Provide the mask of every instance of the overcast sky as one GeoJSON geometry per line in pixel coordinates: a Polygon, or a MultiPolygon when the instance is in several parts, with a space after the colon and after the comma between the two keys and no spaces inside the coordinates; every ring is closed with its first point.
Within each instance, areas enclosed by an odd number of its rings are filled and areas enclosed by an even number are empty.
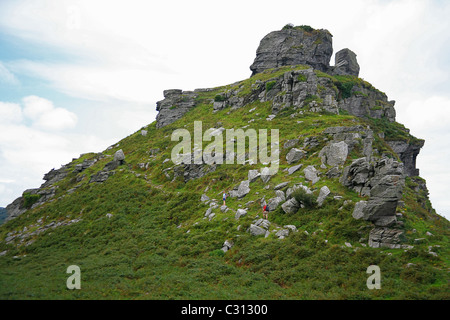
{"type": "Polygon", "coordinates": [[[248,78],[259,41],[269,32],[280,29],[288,23],[329,30],[333,35],[334,52],[347,47],[356,52],[361,69],[360,76],[388,95],[389,100],[396,100],[397,121],[410,128],[412,134],[427,141],[417,160],[422,177],[426,179],[432,203],[439,214],[450,218],[450,199],[448,192],[450,149],[450,0],[416,0],[262,1],[141,1],[51,0],[15,1],[0,0],[0,206],[5,206],[21,195],[25,189],[39,187],[44,173],[59,167],[86,152],[99,152],[126,136],[154,121],[156,114],[156,101],[163,99],[162,90],[173,88],[188,90],[224,85],[248,78]]]}

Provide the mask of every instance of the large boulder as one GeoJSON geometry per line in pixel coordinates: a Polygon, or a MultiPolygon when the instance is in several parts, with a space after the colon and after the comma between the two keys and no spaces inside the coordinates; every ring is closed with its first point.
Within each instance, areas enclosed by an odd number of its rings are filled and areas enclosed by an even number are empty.
{"type": "Polygon", "coordinates": [[[116,151],[114,155],[114,161],[119,161],[117,162],[123,163],[124,159],[125,161],[125,157],[124,153],[122,149],[121,149],[117,151],[116,151]]]}
{"type": "Polygon", "coordinates": [[[285,213],[289,214],[293,214],[297,212],[300,207],[300,203],[294,198],[289,199],[289,200],[282,204],[282,208],[285,213]]]}
{"type": "Polygon", "coordinates": [[[249,170],[248,173],[248,179],[250,182],[251,183],[257,180],[261,175],[261,173],[257,170],[249,170]]]}
{"type": "Polygon", "coordinates": [[[238,220],[242,217],[244,217],[247,213],[248,212],[244,209],[238,209],[235,215],[235,219],[238,220]]]}
{"type": "Polygon", "coordinates": [[[232,190],[230,192],[230,196],[232,197],[236,197],[240,199],[244,197],[250,192],[249,183],[250,183],[249,180],[244,180],[236,187],[232,190]]]}
{"type": "Polygon", "coordinates": [[[269,211],[274,211],[282,202],[283,204],[284,199],[280,197],[276,196],[278,197],[276,197],[269,199],[267,206],[269,211]]]}
{"type": "Polygon", "coordinates": [[[285,66],[302,64],[311,66],[315,69],[326,72],[329,68],[329,63],[333,51],[332,44],[332,36],[328,30],[316,30],[306,27],[294,27],[286,26],[283,30],[271,32],[262,39],[256,52],[256,57],[253,63],[250,67],[252,71],[252,76],[267,69],[285,66]]]}
{"type": "Polygon", "coordinates": [[[347,158],[349,150],[347,143],[343,141],[338,142],[333,142],[329,144],[322,149],[319,154],[322,160],[322,163],[327,164],[334,167],[335,166],[343,165],[347,158]]]}
{"type": "Polygon", "coordinates": [[[289,165],[290,164],[295,163],[302,159],[306,154],[306,152],[300,149],[294,148],[292,148],[288,153],[286,156],[286,159],[289,165]]]}
{"type": "Polygon", "coordinates": [[[308,165],[303,171],[305,175],[305,179],[306,179],[312,182],[313,186],[318,180],[319,182],[319,178],[317,174],[317,169],[315,169],[315,167],[311,165],[308,165]]]}

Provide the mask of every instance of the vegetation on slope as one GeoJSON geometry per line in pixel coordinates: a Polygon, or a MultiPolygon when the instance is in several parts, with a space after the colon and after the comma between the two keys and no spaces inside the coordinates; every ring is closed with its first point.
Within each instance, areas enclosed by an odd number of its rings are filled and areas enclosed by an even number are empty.
{"type": "MultiPolygon", "coordinates": [[[[110,157],[121,148],[125,154],[125,161],[105,183],[89,183],[90,177],[101,170],[110,159],[106,157],[84,171],[85,177],[77,182],[78,174],[72,172],[58,184],[57,199],[29,211],[0,227],[0,252],[6,252],[0,259],[0,298],[5,299],[402,299],[449,299],[448,276],[448,221],[433,212],[425,191],[420,188],[420,178],[407,179],[403,198],[405,205],[401,208],[406,232],[405,243],[413,245],[413,249],[376,249],[362,246],[373,224],[352,218],[353,204],[363,198],[340,184],[337,178],[327,179],[317,154],[327,142],[322,132],[329,126],[373,125],[378,123],[343,114],[337,115],[305,112],[292,120],[290,110],[284,110],[272,121],[265,120],[271,112],[271,103],[256,102],[234,111],[227,108],[213,114],[212,102],[220,93],[240,86],[243,96],[258,79],[268,80],[285,72],[287,67],[259,74],[238,84],[217,88],[212,91],[199,93],[198,105],[177,122],[157,130],[154,122],[144,128],[148,133],[144,137],[139,130],[102,153],[110,157]],[[250,185],[251,191],[241,200],[227,199],[227,206],[235,210],[251,201],[247,215],[236,221],[233,211],[223,213],[218,210],[213,220],[203,218],[209,206],[200,201],[202,193],[220,202],[222,190],[229,190],[247,178],[248,169],[259,169],[263,165],[219,165],[216,170],[201,178],[184,182],[183,178],[168,179],[162,170],[173,167],[173,163],[163,161],[170,158],[171,149],[178,142],[172,142],[170,136],[176,128],[185,128],[193,133],[193,122],[202,119],[204,130],[211,127],[280,129],[281,147],[287,139],[317,137],[320,145],[307,150],[307,157],[301,160],[303,167],[314,165],[321,173],[321,180],[313,186],[298,172],[289,177],[280,173],[289,166],[285,159],[287,151],[281,148],[279,173],[269,181],[270,190],[259,180],[250,185]],[[299,231],[279,240],[272,232],[267,238],[251,236],[246,230],[261,212],[259,201],[263,195],[267,199],[274,196],[273,186],[286,181],[308,185],[316,198],[320,188],[326,184],[335,198],[329,196],[322,207],[311,206],[289,215],[278,209],[270,214],[271,226],[295,225],[299,231]],[[32,237],[29,243],[15,242],[8,244],[4,241],[12,231],[34,230],[39,219],[45,224],[81,218],[77,223],[52,229],[32,237]],[[81,290],[67,290],[66,285],[66,268],[77,264],[81,270],[81,290]],[[381,290],[368,290],[366,268],[371,265],[377,265],[381,268],[382,286],[381,290]],[[220,250],[225,240],[231,240],[235,245],[226,252],[220,250]],[[150,150],[157,148],[160,152],[151,157],[150,150]],[[148,163],[147,169],[141,168],[140,163],[148,163]],[[66,192],[79,184],[75,192],[66,192]],[[430,254],[430,246],[437,256],[430,254]]],[[[397,132],[396,124],[383,123],[372,127],[375,131],[380,130],[397,132]]],[[[85,160],[97,156],[91,152],[70,163],[71,168],[85,160]]],[[[357,147],[345,165],[361,155],[357,147]]],[[[380,148],[390,149],[382,138],[375,141],[380,148]]]]}

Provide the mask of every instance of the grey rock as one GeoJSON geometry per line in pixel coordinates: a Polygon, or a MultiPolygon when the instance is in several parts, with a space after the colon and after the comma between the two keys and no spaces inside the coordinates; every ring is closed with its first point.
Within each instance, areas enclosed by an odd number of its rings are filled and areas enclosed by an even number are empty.
{"type": "Polygon", "coordinates": [[[287,229],[282,229],[275,233],[275,234],[279,239],[283,239],[289,235],[289,230],[287,229]]]}
{"type": "Polygon", "coordinates": [[[199,95],[197,93],[188,91],[184,91],[177,89],[172,89],[170,90],[166,90],[163,92],[164,96],[164,100],[158,101],[156,110],[159,112],[156,118],[156,127],[161,128],[165,126],[174,122],[179,119],[187,112],[196,106],[195,98],[199,95]]]}
{"type": "Polygon", "coordinates": [[[141,130],[141,135],[145,137],[146,136],[147,136],[148,131],[146,130],[141,130]]]}
{"type": "Polygon", "coordinates": [[[210,200],[210,199],[206,194],[202,194],[201,197],[201,202],[205,202],[210,200]]]}
{"type": "Polygon", "coordinates": [[[248,173],[248,179],[250,182],[251,183],[256,181],[261,175],[259,171],[257,170],[249,170],[248,173]]]}
{"type": "Polygon", "coordinates": [[[125,159],[125,157],[124,153],[122,149],[121,149],[117,151],[116,151],[114,155],[114,161],[117,161],[122,163],[125,159]]]}
{"type": "Polygon", "coordinates": [[[302,159],[306,154],[306,152],[300,149],[294,148],[292,148],[288,153],[286,156],[286,159],[289,164],[295,163],[302,159]]]}
{"type": "Polygon", "coordinates": [[[233,242],[226,240],[223,245],[222,248],[223,251],[226,252],[232,248],[234,244],[233,242]]]}
{"type": "Polygon", "coordinates": [[[96,174],[92,176],[91,177],[89,183],[93,183],[94,182],[98,183],[102,183],[106,181],[110,176],[114,174],[114,172],[112,171],[101,171],[96,174]]]}
{"type": "Polygon", "coordinates": [[[97,159],[89,159],[91,160],[86,159],[80,164],[75,165],[73,172],[76,173],[77,173],[81,172],[90,167],[97,162],[97,159]]]}
{"type": "Polygon", "coordinates": [[[288,149],[293,147],[297,144],[299,143],[299,139],[290,139],[292,140],[288,140],[284,143],[283,147],[284,149],[288,149]]]}
{"type": "Polygon", "coordinates": [[[336,53],[335,58],[335,65],[333,69],[333,74],[340,75],[352,75],[358,77],[359,75],[360,67],[357,61],[355,53],[349,49],[345,48],[336,53]]]}
{"type": "Polygon", "coordinates": [[[298,231],[296,227],[293,225],[286,225],[282,228],[286,228],[292,231],[292,232],[296,232],[298,231]]]}
{"type": "Polygon", "coordinates": [[[295,198],[292,198],[282,204],[282,209],[285,213],[290,214],[295,214],[298,210],[300,208],[300,204],[298,202],[295,198]]]}
{"type": "Polygon", "coordinates": [[[370,231],[369,238],[369,247],[376,248],[386,247],[393,249],[397,249],[401,248],[401,243],[403,235],[403,231],[401,230],[382,227],[376,227],[370,231]]]}
{"type": "Polygon", "coordinates": [[[364,210],[367,205],[367,201],[360,201],[356,203],[352,214],[353,218],[358,219],[360,219],[364,217],[364,210]]]}
{"type": "Polygon", "coordinates": [[[261,172],[261,176],[260,176],[264,184],[265,183],[266,183],[271,179],[272,175],[270,173],[270,169],[266,167],[264,168],[263,168],[261,172]]]}
{"type": "Polygon", "coordinates": [[[278,206],[279,205],[284,201],[283,199],[279,197],[277,197],[269,199],[267,206],[269,211],[274,211],[278,206]]]}
{"type": "Polygon", "coordinates": [[[322,207],[323,203],[330,193],[331,193],[328,187],[327,186],[323,186],[320,190],[319,195],[317,199],[317,202],[320,207],[321,205],[322,207]]]}
{"type": "Polygon", "coordinates": [[[312,182],[313,185],[317,182],[319,181],[319,177],[317,175],[317,171],[314,166],[310,165],[303,170],[303,171],[305,175],[305,179],[306,179],[312,182]]]}
{"type": "Polygon", "coordinates": [[[206,210],[208,211],[206,211],[204,216],[206,217],[210,217],[209,216],[212,212],[213,209],[211,207],[206,210]]]}
{"type": "Polygon", "coordinates": [[[214,171],[218,168],[216,164],[198,164],[192,163],[190,164],[182,164],[174,166],[171,170],[173,171],[173,180],[177,178],[181,176],[185,183],[186,182],[200,178],[214,171]]]}
{"type": "Polygon", "coordinates": [[[303,165],[304,164],[301,164],[288,168],[288,174],[291,175],[300,169],[303,165]]]}
{"type": "Polygon", "coordinates": [[[341,176],[343,170],[339,169],[340,168],[336,166],[334,167],[333,167],[329,170],[326,173],[327,177],[331,179],[332,178],[336,178],[341,176]]]}
{"type": "Polygon", "coordinates": [[[281,190],[277,190],[275,191],[276,197],[278,197],[284,201],[286,200],[285,193],[281,190]]]}
{"type": "Polygon", "coordinates": [[[395,152],[396,152],[400,159],[403,163],[405,168],[405,173],[410,177],[419,175],[419,169],[416,168],[416,159],[420,151],[424,144],[424,140],[418,140],[418,142],[413,143],[400,140],[396,141],[387,141],[387,142],[393,150],[395,152]]]}
{"type": "Polygon", "coordinates": [[[248,230],[248,231],[251,235],[256,236],[264,235],[266,234],[266,230],[261,227],[257,226],[253,224],[251,224],[248,230]]]}
{"type": "Polygon", "coordinates": [[[347,158],[349,150],[347,143],[343,141],[339,141],[341,142],[333,143],[333,142],[326,146],[320,151],[319,155],[321,158],[323,163],[327,164],[334,167],[335,166],[343,165],[347,158]]]}
{"type": "Polygon", "coordinates": [[[270,226],[271,224],[269,220],[263,219],[259,219],[255,221],[254,220],[254,224],[257,226],[259,226],[267,230],[270,226]]]}
{"type": "Polygon", "coordinates": [[[243,209],[238,209],[235,215],[235,219],[238,220],[242,217],[244,217],[247,213],[247,211],[243,209]]]}
{"type": "Polygon", "coordinates": [[[236,197],[240,199],[244,197],[250,192],[249,183],[250,183],[249,180],[244,180],[236,187],[231,191],[230,192],[230,196],[232,197],[236,197]]]}
{"type": "Polygon", "coordinates": [[[256,58],[250,68],[254,75],[267,69],[290,65],[295,65],[304,64],[309,65],[321,71],[327,71],[332,53],[332,35],[326,30],[316,30],[309,32],[296,28],[291,28],[278,31],[271,32],[262,39],[256,53],[256,58]]]}
{"type": "Polygon", "coordinates": [[[284,182],[282,183],[281,183],[275,186],[274,189],[275,190],[283,189],[285,187],[290,183],[288,182],[284,182]]]}

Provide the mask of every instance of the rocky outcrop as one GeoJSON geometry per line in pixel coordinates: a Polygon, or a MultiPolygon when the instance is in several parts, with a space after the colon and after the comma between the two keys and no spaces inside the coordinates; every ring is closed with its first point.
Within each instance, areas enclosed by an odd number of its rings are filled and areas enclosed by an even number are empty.
{"type": "Polygon", "coordinates": [[[395,122],[396,112],[394,108],[395,101],[388,101],[386,95],[379,91],[359,85],[354,85],[348,94],[349,96],[342,97],[344,98],[339,101],[339,108],[346,111],[350,114],[358,117],[365,118],[369,117],[378,119],[385,118],[391,122],[395,122]]]}
{"type": "Polygon", "coordinates": [[[253,76],[267,69],[291,65],[300,65],[298,64],[308,65],[318,70],[327,71],[333,50],[332,45],[332,35],[326,30],[311,30],[310,32],[300,28],[293,27],[291,28],[283,28],[283,30],[271,32],[262,39],[256,52],[256,57],[253,63],[250,67],[253,76]]]}
{"type": "Polygon", "coordinates": [[[180,118],[187,112],[195,106],[195,99],[198,95],[194,92],[188,91],[184,91],[177,89],[172,89],[170,90],[165,90],[163,93],[165,99],[157,102],[157,106],[156,110],[159,112],[156,118],[157,123],[156,124],[157,128],[160,128],[172,123],[180,118]]]}
{"type": "Polygon", "coordinates": [[[359,75],[360,67],[358,63],[356,58],[356,54],[352,51],[347,48],[343,49],[336,53],[335,58],[335,65],[332,69],[332,74],[339,75],[352,75],[358,77],[359,75]]]}
{"type": "MultiPolygon", "coordinates": [[[[62,166],[58,169],[52,169],[43,176],[44,183],[38,188],[25,190],[20,198],[19,197],[6,207],[7,215],[6,222],[19,216],[28,210],[33,209],[43,204],[53,200],[56,194],[58,187],[57,183],[64,179],[71,173],[79,174],[96,163],[101,157],[104,157],[102,153],[95,154],[93,158],[83,160],[83,162],[75,165],[71,163],[62,166]],[[27,198],[33,198],[33,201],[27,203],[27,198]]],[[[82,180],[83,176],[80,176],[76,178],[77,183],[82,180]]],[[[76,189],[71,189],[72,193],[76,189]]],[[[103,181],[109,176],[108,175],[103,181]]]]}
{"type": "Polygon", "coordinates": [[[359,125],[360,126],[338,127],[329,127],[322,132],[330,137],[332,140],[320,151],[319,156],[321,157],[322,163],[334,167],[342,165],[346,162],[347,156],[353,149],[359,145],[362,145],[362,152],[368,161],[371,159],[373,151],[372,147],[374,139],[372,130],[359,125]]]}
{"type": "Polygon", "coordinates": [[[361,158],[352,162],[350,166],[346,167],[340,181],[344,185],[356,191],[365,196],[369,196],[368,201],[361,201],[356,204],[352,215],[356,219],[363,219],[371,222],[376,226],[375,231],[371,232],[371,241],[369,241],[369,246],[381,246],[380,242],[392,244],[397,241],[401,231],[390,231],[389,227],[397,227],[397,221],[396,211],[398,203],[402,197],[402,192],[405,181],[404,169],[403,164],[389,158],[383,158],[370,163],[366,158],[361,158]],[[395,238],[395,241],[390,238],[395,238]]]}
{"type": "Polygon", "coordinates": [[[405,173],[409,176],[419,176],[419,169],[416,168],[416,159],[420,151],[424,144],[425,140],[419,140],[414,143],[409,143],[405,141],[400,140],[396,141],[387,141],[387,142],[403,163],[405,168],[405,173]]]}

